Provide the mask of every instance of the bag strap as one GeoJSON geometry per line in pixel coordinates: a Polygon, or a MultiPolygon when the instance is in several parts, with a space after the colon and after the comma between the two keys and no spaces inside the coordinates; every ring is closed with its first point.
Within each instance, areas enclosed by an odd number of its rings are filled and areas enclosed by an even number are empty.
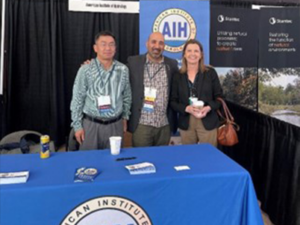
{"type": "Polygon", "coordinates": [[[12,143],[7,143],[0,145],[0,150],[9,150],[7,151],[12,150],[18,148],[20,148],[20,143],[18,142],[14,142],[12,143]]]}
{"type": "Polygon", "coordinates": [[[222,98],[218,97],[217,99],[220,103],[221,102],[224,112],[225,116],[225,118],[222,114],[218,109],[218,114],[223,118],[225,119],[233,122],[234,120],[234,118],[228,108],[226,103],[222,98]]]}
{"type": "Polygon", "coordinates": [[[234,118],[231,113],[226,103],[222,98],[218,97],[217,99],[220,103],[221,102],[225,116],[222,114],[220,110],[217,110],[218,115],[222,118],[228,123],[230,123],[235,126],[237,131],[240,129],[239,125],[234,122],[234,118]]]}
{"type": "Polygon", "coordinates": [[[0,150],[6,150],[8,151],[16,149],[20,149],[23,154],[25,154],[29,153],[29,146],[25,139],[21,139],[21,141],[19,142],[5,143],[7,144],[0,145],[0,150]]]}

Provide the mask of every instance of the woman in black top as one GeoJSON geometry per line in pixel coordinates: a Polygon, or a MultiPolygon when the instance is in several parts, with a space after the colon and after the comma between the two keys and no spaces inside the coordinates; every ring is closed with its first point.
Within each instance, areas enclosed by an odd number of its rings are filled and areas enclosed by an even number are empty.
{"type": "Polygon", "coordinates": [[[204,65],[204,61],[203,46],[196,40],[192,39],[187,41],[183,49],[182,62],[182,67],[178,73],[173,78],[171,96],[171,107],[179,113],[179,117],[178,124],[182,141],[182,144],[209,143],[215,146],[217,145],[217,128],[219,125],[219,120],[216,111],[222,105],[215,99],[222,96],[222,90],[218,76],[216,72],[212,67],[204,65]],[[204,106],[200,109],[194,106],[191,101],[194,97],[204,102],[204,106]]]}

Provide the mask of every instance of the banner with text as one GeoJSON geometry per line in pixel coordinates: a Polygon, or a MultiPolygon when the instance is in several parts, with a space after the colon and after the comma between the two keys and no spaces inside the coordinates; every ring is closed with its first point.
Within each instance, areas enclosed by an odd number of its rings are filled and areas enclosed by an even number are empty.
{"type": "Polygon", "coordinates": [[[210,55],[210,61],[213,66],[224,67],[257,67],[257,56],[258,42],[257,38],[258,28],[258,12],[250,9],[241,9],[213,6],[215,7],[211,7],[211,32],[210,55]]]}
{"type": "Polygon", "coordinates": [[[211,6],[211,24],[210,61],[212,66],[214,66],[218,74],[226,99],[241,105],[250,109],[257,110],[257,74],[258,52],[258,11],[247,9],[241,9],[216,6],[211,6]]]}
{"type": "Polygon", "coordinates": [[[115,1],[95,0],[69,0],[69,11],[93,12],[102,12],[121,13],[139,13],[139,1],[115,1]]]}
{"type": "Polygon", "coordinates": [[[140,53],[143,54],[147,52],[146,43],[150,34],[157,31],[163,33],[165,40],[165,50],[164,55],[174,58],[181,64],[182,50],[186,41],[190,39],[196,39],[202,43],[204,49],[205,59],[205,63],[209,64],[209,35],[210,13],[210,8],[209,1],[143,1],[140,2],[140,53]]]}
{"type": "Polygon", "coordinates": [[[300,9],[298,8],[262,8],[260,12],[259,49],[259,67],[271,67],[275,68],[288,67],[300,67],[300,9]]]}

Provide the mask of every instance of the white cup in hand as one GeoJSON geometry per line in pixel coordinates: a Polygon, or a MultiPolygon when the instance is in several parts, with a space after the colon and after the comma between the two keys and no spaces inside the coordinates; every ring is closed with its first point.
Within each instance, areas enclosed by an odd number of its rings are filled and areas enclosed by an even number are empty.
{"type": "Polygon", "coordinates": [[[109,138],[110,143],[110,147],[111,153],[112,155],[116,155],[120,154],[121,145],[122,137],[118,136],[113,136],[109,138]]]}
{"type": "Polygon", "coordinates": [[[202,109],[204,105],[204,102],[200,100],[193,102],[193,106],[199,109],[202,109]]]}
{"type": "Polygon", "coordinates": [[[198,100],[198,98],[196,97],[189,97],[189,105],[194,105],[192,104],[198,100]]]}

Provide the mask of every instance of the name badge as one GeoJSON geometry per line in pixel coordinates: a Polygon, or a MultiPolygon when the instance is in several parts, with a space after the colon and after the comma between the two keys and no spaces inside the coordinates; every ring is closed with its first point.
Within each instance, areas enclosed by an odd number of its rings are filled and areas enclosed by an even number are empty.
{"type": "Polygon", "coordinates": [[[144,101],[143,110],[149,112],[153,112],[154,110],[154,106],[157,92],[158,91],[154,88],[145,87],[144,93],[145,97],[144,101]]]}
{"type": "Polygon", "coordinates": [[[100,113],[107,112],[111,109],[111,99],[109,95],[104,95],[106,96],[102,96],[98,97],[98,109],[100,113]]]}

